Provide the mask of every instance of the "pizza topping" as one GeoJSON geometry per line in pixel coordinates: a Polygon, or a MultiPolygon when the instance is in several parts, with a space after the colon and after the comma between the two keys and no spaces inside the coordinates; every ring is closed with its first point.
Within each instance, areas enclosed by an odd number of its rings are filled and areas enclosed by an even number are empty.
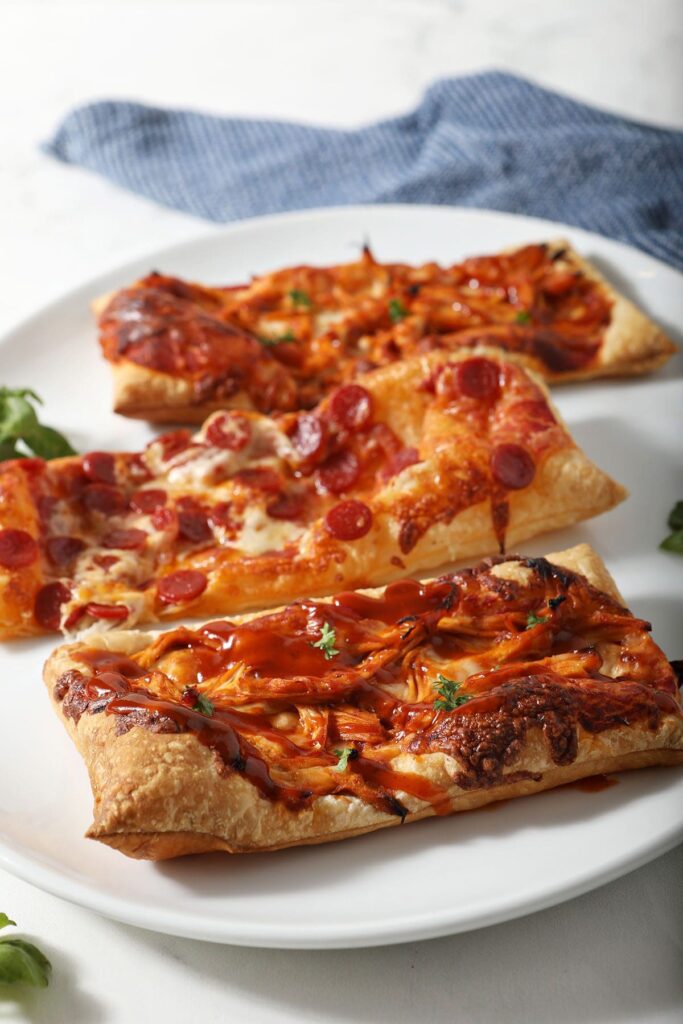
{"type": "Polygon", "coordinates": [[[336,630],[327,622],[323,622],[321,631],[321,635],[319,639],[311,642],[311,646],[322,651],[324,656],[325,660],[330,660],[339,654],[339,649],[335,647],[336,639],[336,630]]]}
{"type": "Polygon", "coordinates": [[[490,359],[479,357],[474,357],[456,363],[456,373],[457,385],[461,394],[474,399],[493,400],[498,397],[500,390],[499,378],[500,374],[499,366],[490,359]]]}
{"type": "Polygon", "coordinates": [[[511,490],[526,488],[533,481],[535,474],[535,464],[529,453],[518,444],[506,443],[495,446],[491,459],[491,466],[494,477],[504,488],[511,490]]]}
{"type": "Polygon", "coordinates": [[[58,630],[60,623],[62,605],[68,602],[70,598],[70,590],[64,583],[57,581],[44,585],[37,593],[34,606],[34,615],[37,622],[42,628],[50,630],[58,630]]]}
{"type": "Polygon", "coordinates": [[[167,507],[161,507],[154,510],[152,514],[152,524],[156,530],[163,531],[173,528],[177,528],[177,516],[174,509],[167,507]]]}
{"type": "Polygon", "coordinates": [[[324,447],[326,439],[326,431],[323,422],[314,414],[304,413],[298,416],[290,439],[296,451],[302,460],[311,460],[320,454],[324,447]]]}
{"type": "Polygon", "coordinates": [[[275,470],[267,466],[242,469],[234,475],[233,482],[238,483],[250,488],[272,494],[276,494],[280,492],[282,485],[280,474],[275,470]]]}
{"type": "Polygon", "coordinates": [[[144,547],[148,535],[145,530],[134,528],[123,528],[114,530],[107,534],[103,539],[102,543],[104,547],[127,550],[132,550],[144,547]]]}
{"type": "Polygon", "coordinates": [[[111,485],[94,483],[85,488],[82,498],[84,505],[89,511],[108,516],[119,514],[125,511],[127,504],[125,497],[119,489],[111,485]]]}
{"type": "Polygon", "coordinates": [[[303,492],[293,492],[288,494],[283,494],[270,503],[266,506],[266,512],[271,518],[279,520],[295,520],[300,518],[305,514],[307,503],[307,495],[303,492]]]}
{"type": "Polygon", "coordinates": [[[178,500],[176,505],[179,536],[193,543],[202,543],[211,540],[212,536],[207,513],[196,500],[190,497],[183,497],[178,500]]]}
{"type": "Polygon", "coordinates": [[[178,429],[161,435],[147,445],[148,449],[154,446],[160,446],[162,451],[164,460],[168,461],[191,445],[191,434],[189,430],[185,429],[178,429]]]}
{"type": "Polygon", "coordinates": [[[420,458],[418,450],[413,447],[406,447],[401,448],[390,456],[380,470],[380,477],[383,481],[387,481],[398,475],[405,469],[419,462],[420,458]]]}
{"type": "Polygon", "coordinates": [[[339,495],[352,488],[359,478],[361,469],[358,457],[351,451],[343,450],[328,457],[321,465],[319,471],[319,478],[323,487],[332,494],[339,495]]]}
{"type": "Polygon", "coordinates": [[[84,612],[93,618],[117,622],[121,622],[128,617],[129,611],[127,607],[123,605],[108,605],[95,602],[89,602],[85,607],[84,612]]]}
{"type": "Polygon", "coordinates": [[[208,582],[204,573],[196,570],[179,570],[159,579],[157,586],[157,594],[160,601],[164,604],[170,605],[192,601],[201,595],[206,588],[208,582]]]}
{"type": "Polygon", "coordinates": [[[251,425],[247,418],[237,413],[225,413],[214,416],[209,422],[205,432],[206,440],[216,447],[233,451],[239,451],[247,445],[251,437],[251,425]]]}
{"type": "Polygon", "coordinates": [[[358,430],[368,425],[372,417],[372,397],[366,389],[357,384],[347,384],[337,389],[331,396],[329,408],[332,416],[339,425],[350,430],[358,430]]]}
{"type": "Polygon", "coordinates": [[[83,456],[82,463],[83,469],[88,479],[96,483],[114,485],[116,482],[115,461],[113,456],[109,452],[95,451],[83,456]]]}
{"type": "Polygon", "coordinates": [[[0,566],[9,569],[18,569],[26,567],[36,561],[39,555],[38,545],[32,536],[24,530],[10,528],[8,529],[0,529],[0,566]]]}
{"type": "Polygon", "coordinates": [[[209,510],[208,516],[208,520],[211,526],[221,529],[233,529],[237,525],[232,514],[232,506],[230,502],[219,502],[209,510]]]}
{"type": "Polygon", "coordinates": [[[165,490],[158,488],[150,488],[137,491],[130,497],[130,506],[132,510],[141,514],[151,514],[166,504],[167,498],[167,494],[165,490]]]}
{"type": "Polygon", "coordinates": [[[73,536],[62,535],[58,535],[47,538],[46,545],[46,553],[49,561],[58,569],[62,569],[68,566],[74,559],[79,554],[85,549],[86,545],[81,538],[73,536]]]}
{"type": "Polygon", "coordinates": [[[338,540],[347,541],[359,539],[368,533],[372,525],[372,513],[369,507],[361,501],[350,499],[339,504],[330,509],[325,518],[325,525],[329,533],[338,540]]]}

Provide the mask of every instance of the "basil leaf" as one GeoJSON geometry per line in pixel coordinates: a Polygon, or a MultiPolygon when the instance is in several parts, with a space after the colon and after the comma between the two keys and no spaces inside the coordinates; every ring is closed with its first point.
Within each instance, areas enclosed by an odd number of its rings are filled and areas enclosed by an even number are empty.
{"type": "Polygon", "coordinates": [[[683,501],[679,501],[673,508],[668,518],[668,525],[672,531],[677,531],[683,529],[683,501]]]}
{"type": "Polygon", "coordinates": [[[683,555],[683,529],[677,529],[661,542],[660,547],[662,549],[676,554],[683,555]]]}
{"type": "Polygon", "coordinates": [[[38,426],[38,419],[31,405],[21,395],[11,393],[0,397],[0,442],[19,439],[38,426]]]}
{"type": "Polygon", "coordinates": [[[358,755],[356,749],[350,745],[346,747],[334,750],[334,754],[338,757],[338,762],[336,766],[333,766],[331,770],[340,773],[346,770],[348,766],[348,762],[350,758],[355,759],[358,755]]]}
{"type": "Polygon", "coordinates": [[[23,438],[35,455],[48,460],[76,454],[74,449],[63,435],[53,428],[36,423],[35,428],[28,433],[24,433],[23,438]]]}
{"type": "Polygon", "coordinates": [[[21,939],[8,939],[0,939],[0,982],[5,984],[24,983],[42,987],[47,987],[51,966],[50,962],[34,944],[21,939]]]}
{"type": "Polygon", "coordinates": [[[16,926],[16,922],[12,920],[4,913],[0,912],[0,929],[1,929],[10,925],[16,926]]]}

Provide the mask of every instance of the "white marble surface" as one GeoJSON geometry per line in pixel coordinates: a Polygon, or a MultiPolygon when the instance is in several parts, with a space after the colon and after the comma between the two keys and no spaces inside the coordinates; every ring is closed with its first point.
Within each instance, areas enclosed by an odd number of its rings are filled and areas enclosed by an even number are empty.
{"type": "MultiPolygon", "coordinates": [[[[70,105],[113,95],[247,115],[272,115],[348,126],[407,109],[434,77],[496,66],[519,71],[545,84],[638,119],[683,127],[680,63],[683,9],[678,0],[385,0],[173,0],[65,2],[61,0],[0,0],[0,281],[0,330],[83,278],[152,248],[199,234],[207,227],[193,218],[155,207],[84,172],[48,161],[36,148],[70,105]]],[[[69,1024],[202,1021],[291,1022],[485,1021],[564,1024],[679,1021],[683,1005],[681,849],[596,892],[523,920],[451,939],[369,951],[303,953],[239,950],[158,936],[106,921],[42,893],[0,871],[0,906],[43,943],[55,964],[54,981],[47,992],[23,992],[18,1003],[0,996],[0,1020],[69,1024]]],[[[454,850],[454,874],[447,884],[461,884],[454,850]]]]}

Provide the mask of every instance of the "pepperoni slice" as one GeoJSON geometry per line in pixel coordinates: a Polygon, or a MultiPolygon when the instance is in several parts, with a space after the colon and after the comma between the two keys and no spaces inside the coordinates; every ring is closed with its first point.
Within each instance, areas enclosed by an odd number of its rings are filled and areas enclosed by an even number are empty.
{"type": "Polygon", "coordinates": [[[128,617],[129,609],[124,605],[108,605],[95,602],[90,602],[84,608],[85,613],[94,618],[115,621],[122,621],[128,617]]]}
{"type": "Polygon", "coordinates": [[[338,424],[350,430],[359,429],[368,424],[372,417],[372,398],[369,392],[359,384],[348,384],[341,387],[334,392],[330,400],[330,412],[338,424]]]}
{"type": "Polygon", "coordinates": [[[495,399],[500,394],[499,373],[499,366],[491,360],[481,357],[472,357],[457,364],[456,375],[457,384],[461,394],[471,398],[491,400],[495,399]]]}
{"type": "Polygon", "coordinates": [[[152,515],[152,523],[155,529],[161,531],[165,530],[177,525],[177,518],[174,510],[167,507],[162,507],[155,510],[152,515]]]}
{"type": "Polygon", "coordinates": [[[366,504],[357,500],[347,500],[333,507],[327,514],[325,518],[325,525],[330,534],[340,540],[347,541],[361,538],[369,532],[372,524],[372,512],[366,504]]]}
{"type": "Polygon", "coordinates": [[[88,479],[94,482],[112,485],[116,484],[115,466],[115,462],[114,458],[110,453],[98,451],[94,451],[84,455],[82,461],[83,469],[88,479]]]}
{"type": "Polygon", "coordinates": [[[280,520],[294,520],[301,517],[305,510],[307,502],[307,496],[303,493],[294,493],[292,494],[283,494],[272,502],[266,507],[267,514],[272,518],[280,520]]]}
{"type": "Polygon", "coordinates": [[[237,525],[232,516],[232,507],[230,502],[220,502],[211,509],[208,514],[209,523],[214,527],[228,529],[233,528],[237,525]]]}
{"type": "Polygon", "coordinates": [[[238,451],[244,448],[251,438],[251,425],[248,419],[242,415],[225,413],[215,416],[208,425],[205,436],[207,441],[216,447],[233,451],[238,451]]]}
{"type": "Polygon", "coordinates": [[[510,443],[496,445],[491,457],[491,466],[494,477],[506,489],[513,490],[525,488],[531,483],[535,475],[535,464],[530,454],[519,445],[510,443]]]}
{"type": "Polygon", "coordinates": [[[107,570],[111,568],[120,561],[119,557],[111,555],[95,555],[92,560],[94,564],[103,569],[107,570]]]}
{"type": "Polygon", "coordinates": [[[357,482],[361,469],[359,460],[352,451],[342,451],[327,458],[320,468],[319,473],[320,482],[326,490],[336,495],[341,494],[351,488],[357,482]]]}
{"type": "Polygon", "coordinates": [[[201,595],[207,586],[207,580],[204,574],[196,570],[179,570],[159,579],[157,586],[157,594],[160,601],[164,604],[175,604],[192,601],[201,595]]]}
{"type": "Polygon", "coordinates": [[[386,463],[380,471],[380,476],[383,481],[388,481],[400,473],[404,469],[419,462],[420,458],[418,450],[413,447],[404,447],[389,457],[386,463]]]}
{"type": "Polygon", "coordinates": [[[167,498],[166,490],[161,489],[151,488],[138,491],[131,496],[130,503],[130,509],[141,514],[150,514],[165,505],[167,498]]]}
{"type": "Polygon", "coordinates": [[[78,537],[65,535],[57,535],[48,539],[46,543],[46,551],[49,561],[58,568],[62,568],[68,565],[86,546],[83,540],[78,537]]]}
{"type": "Polygon", "coordinates": [[[510,418],[523,420],[525,431],[541,431],[556,424],[556,420],[547,402],[540,400],[525,400],[514,404],[509,410],[510,418]]]}
{"type": "Polygon", "coordinates": [[[24,530],[10,528],[0,530],[0,565],[9,569],[17,569],[25,567],[37,560],[39,553],[38,545],[32,536],[24,530]]]}
{"type": "Polygon", "coordinates": [[[102,542],[104,547],[116,549],[130,550],[142,548],[145,544],[148,535],[145,530],[134,528],[115,529],[105,536],[102,542]]]}
{"type": "Polygon", "coordinates": [[[180,429],[162,434],[147,445],[147,448],[154,444],[161,444],[164,460],[168,460],[180,452],[186,449],[191,443],[191,435],[189,430],[185,429],[180,429]]]}
{"type": "Polygon", "coordinates": [[[281,489],[282,484],[279,474],[273,469],[269,467],[253,467],[255,468],[245,469],[240,471],[233,476],[233,481],[268,493],[278,493],[281,489]]]}
{"type": "Polygon", "coordinates": [[[107,484],[92,483],[84,490],[82,499],[87,509],[109,516],[123,512],[127,504],[122,492],[115,487],[107,484]]]}
{"type": "Polygon", "coordinates": [[[177,515],[178,519],[178,527],[179,535],[185,539],[193,543],[198,543],[210,540],[212,535],[206,512],[200,509],[189,509],[187,510],[179,510],[177,515]]]}
{"type": "Polygon", "coordinates": [[[316,458],[322,452],[326,439],[326,429],[319,417],[312,413],[304,413],[298,416],[291,438],[292,443],[299,456],[304,460],[316,458]]]}
{"type": "Polygon", "coordinates": [[[34,606],[34,616],[39,625],[46,629],[55,630],[59,628],[61,613],[61,606],[69,600],[70,592],[67,586],[57,580],[44,586],[37,593],[34,606]]]}
{"type": "Polygon", "coordinates": [[[57,507],[57,500],[55,497],[48,495],[42,495],[37,498],[36,502],[38,513],[42,523],[47,523],[57,507]]]}

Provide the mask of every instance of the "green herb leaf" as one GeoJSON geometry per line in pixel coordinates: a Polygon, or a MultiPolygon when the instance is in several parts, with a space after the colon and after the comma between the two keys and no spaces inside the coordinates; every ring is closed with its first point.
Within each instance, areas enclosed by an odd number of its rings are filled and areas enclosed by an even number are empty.
{"type": "Polygon", "coordinates": [[[334,754],[338,757],[338,763],[330,770],[341,773],[347,769],[349,759],[355,759],[357,756],[357,750],[352,746],[348,746],[346,747],[334,750],[334,754]]]}
{"type": "Polygon", "coordinates": [[[51,965],[49,961],[35,945],[22,939],[8,939],[0,939],[0,983],[8,984],[17,983],[25,983],[40,987],[47,987],[51,965]]]}
{"type": "Polygon", "coordinates": [[[404,306],[399,299],[391,299],[388,304],[388,310],[391,321],[395,324],[399,322],[408,315],[408,311],[404,306]]]}
{"type": "Polygon", "coordinates": [[[293,289],[289,291],[289,296],[295,306],[311,307],[312,302],[309,296],[304,290],[293,289]]]}
{"type": "Polygon", "coordinates": [[[520,324],[525,324],[530,322],[532,318],[530,313],[526,310],[521,310],[516,313],[515,321],[520,324]]]}
{"type": "Polygon", "coordinates": [[[660,547],[662,549],[676,554],[683,555],[683,529],[677,529],[661,542],[660,547]]]}
{"type": "Polygon", "coordinates": [[[541,617],[536,615],[535,613],[531,612],[527,617],[526,629],[531,628],[536,625],[545,623],[549,621],[549,617],[541,617]]]}
{"type": "Polygon", "coordinates": [[[0,387],[0,461],[34,455],[48,459],[74,454],[74,450],[64,436],[52,428],[40,423],[31,402],[42,404],[41,399],[30,389],[12,389],[0,387]]]}
{"type": "Polygon", "coordinates": [[[470,699],[470,695],[456,693],[461,688],[462,683],[449,679],[439,672],[434,688],[440,695],[440,699],[434,700],[434,707],[438,710],[451,711],[465,703],[470,699]]]}
{"type": "Polygon", "coordinates": [[[336,642],[336,630],[325,621],[322,626],[321,636],[317,641],[309,643],[311,646],[322,651],[326,660],[330,660],[340,652],[334,645],[336,642]]]}
{"type": "Polygon", "coordinates": [[[194,711],[198,712],[207,717],[213,717],[215,706],[204,694],[199,694],[193,708],[194,711]]]}
{"type": "MultiPolygon", "coordinates": [[[[35,945],[20,938],[1,938],[0,943],[0,984],[25,983],[41,987],[47,987],[51,966],[49,961],[35,945]]],[[[0,913],[0,930],[10,925],[17,926],[5,913],[0,913]]]]}
{"type": "Polygon", "coordinates": [[[683,529],[683,501],[679,501],[673,508],[668,518],[668,525],[672,531],[677,531],[683,529]]]}
{"type": "Polygon", "coordinates": [[[270,347],[286,342],[292,342],[297,340],[292,330],[288,330],[282,335],[270,337],[263,336],[259,336],[258,339],[263,346],[270,347]]]}

